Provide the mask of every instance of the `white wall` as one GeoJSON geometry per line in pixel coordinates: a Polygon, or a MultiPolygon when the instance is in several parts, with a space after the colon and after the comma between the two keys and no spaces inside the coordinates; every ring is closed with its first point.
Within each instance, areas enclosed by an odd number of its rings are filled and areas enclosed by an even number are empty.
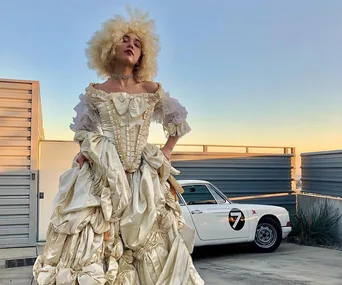
{"type": "Polygon", "coordinates": [[[39,221],[38,228],[38,241],[45,241],[46,237],[46,232],[48,227],[51,214],[51,206],[59,187],[59,176],[71,167],[75,155],[79,152],[79,146],[77,143],[70,141],[42,141],[40,144],[40,159],[39,182],[39,192],[44,192],[44,199],[39,199],[38,212],[39,221]]]}

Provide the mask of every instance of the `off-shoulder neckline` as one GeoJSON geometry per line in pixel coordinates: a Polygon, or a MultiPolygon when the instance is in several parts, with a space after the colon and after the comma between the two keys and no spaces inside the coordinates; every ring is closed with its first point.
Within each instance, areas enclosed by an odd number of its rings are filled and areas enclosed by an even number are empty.
{"type": "Polygon", "coordinates": [[[159,94],[161,92],[162,88],[160,83],[156,83],[158,84],[158,88],[156,92],[149,92],[133,93],[129,93],[124,91],[120,91],[108,92],[104,90],[95,88],[94,85],[97,83],[91,82],[88,87],[87,89],[95,93],[103,94],[104,95],[109,96],[119,94],[126,94],[126,95],[134,97],[134,96],[138,97],[139,96],[150,96],[159,94]]]}

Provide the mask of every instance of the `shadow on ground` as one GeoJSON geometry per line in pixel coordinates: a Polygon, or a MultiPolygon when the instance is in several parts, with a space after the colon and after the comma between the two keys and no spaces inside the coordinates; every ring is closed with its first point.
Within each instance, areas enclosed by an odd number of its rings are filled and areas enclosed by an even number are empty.
{"type": "Polygon", "coordinates": [[[235,244],[233,245],[222,245],[208,246],[195,248],[193,253],[192,254],[193,259],[195,260],[200,259],[204,259],[208,258],[209,259],[219,257],[231,257],[235,255],[239,255],[240,256],[246,254],[258,254],[253,247],[254,246],[241,244],[235,244]]]}

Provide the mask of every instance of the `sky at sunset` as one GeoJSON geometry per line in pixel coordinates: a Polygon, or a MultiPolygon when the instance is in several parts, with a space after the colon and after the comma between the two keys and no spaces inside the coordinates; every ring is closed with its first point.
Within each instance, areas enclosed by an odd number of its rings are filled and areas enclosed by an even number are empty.
{"type": "MultiPolygon", "coordinates": [[[[300,1],[281,1],[175,0],[171,1],[141,0],[126,1],[102,0],[46,1],[40,0],[2,1],[0,13],[0,29],[2,37],[0,48],[0,78],[34,80],[40,80],[45,135],[48,140],[70,140],[74,137],[69,127],[79,95],[89,83],[102,81],[93,70],[89,70],[84,52],[86,43],[103,22],[116,14],[125,14],[125,4],[145,9],[156,22],[157,32],[160,37],[159,74],[155,80],[161,82],[166,90],[186,107],[189,113],[188,121],[193,131],[180,141],[187,144],[205,144],[295,146],[297,153],[320,150],[340,149],[342,141],[342,79],[342,1],[335,0],[327,1],[306,0],[300,1]]],[[[161,142],[165,141],[161,126],[152,125],[150,142],[161,142]]]]}

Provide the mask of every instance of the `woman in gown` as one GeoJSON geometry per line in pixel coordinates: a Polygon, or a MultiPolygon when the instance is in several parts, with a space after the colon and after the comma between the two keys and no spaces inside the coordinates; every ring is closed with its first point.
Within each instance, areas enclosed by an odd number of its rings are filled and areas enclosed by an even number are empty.
{"type": "Polygon", "coordinates": [[[100,75],[105,76],[109,79],[101,84],[90,83],[75,109],[76,113],[71,129],[75,132],[74,140],[80,143],[80,153],[75,157],[72,167],[60,177],[59,191],[55,199],[44,251],[36,260],[33,270],[34,277],[39,285],[97,285],[101,284],[148,285],[173,285],[204,284],[193,264],[191,256],[194,240],[194,231],[185,225],[175,192],[181,188],[172,176],[179,174],[169,163],[170,155],[178,139],[189,132],[190,128],[186,121],[187,111],[179,102],[164,91],[161,85],[150,81],[156,75],[156,58],[158,51],[158,37],[153,34],[153,23],[146,15],[135,10],[127,22],[120,15],[106,22],[90,41],[87,51],[90,67],[96,69],[100,75]],[[162,149],[147,143],[150,122],[158,122],[162,124],[168,140],[162,149]]]}

